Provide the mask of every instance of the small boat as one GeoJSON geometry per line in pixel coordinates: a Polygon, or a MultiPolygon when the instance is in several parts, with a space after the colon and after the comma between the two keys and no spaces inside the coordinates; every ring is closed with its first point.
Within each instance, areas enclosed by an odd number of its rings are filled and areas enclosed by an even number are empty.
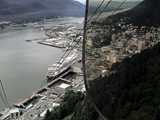
{"type": "Polygon", "coordinates": [[[33,40],[24,40],[27,42],[31,42],[33,40]]]}

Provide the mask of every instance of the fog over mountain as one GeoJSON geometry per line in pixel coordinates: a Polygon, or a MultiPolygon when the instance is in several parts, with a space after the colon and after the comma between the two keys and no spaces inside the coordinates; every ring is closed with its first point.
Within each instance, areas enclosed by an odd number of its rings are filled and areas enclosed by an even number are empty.
{"type": "Polygon", "coordinates": [[[72,0],[0,0],[0,20],[6,20],[19,21],[23,21],[34,20],[46,17],[69,16],[83,16],[84,14],[84,9],[85,9],[84,5],[76,1],[72,0]]]}

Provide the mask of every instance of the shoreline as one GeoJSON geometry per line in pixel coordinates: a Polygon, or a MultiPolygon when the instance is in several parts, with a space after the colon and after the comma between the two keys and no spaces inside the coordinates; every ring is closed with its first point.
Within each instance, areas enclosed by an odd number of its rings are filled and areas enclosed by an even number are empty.
{"type": "MultiPolygon", "coordinates": [[[[18,110],[18,114],[17,119],[22,117],[25,116],[25,117],[28,116],[27,114],[31,113],[30,110],[37,106],[42,102],[47,101],[43,104],[49,103],[52,107],[51,103],[54,103],[54,101],[56,101],[60,102],[60,98],[62,97],[68,87],[69,88],[76,89],[84,89],[84,87],[83,85],[79,85],[78,86],[78,88],[77,88],[72,84],[76,84],[74,85],[83,83],[83,81],[81,77],[81,82],[77,82],[78,79],[74,81],[70,80],[67,80],[71,77],[70,74],[80,74],[78,73],[73,72],[74,68],[76,65],[77,64],[82,64],[78,62],[80,58],[82,57],[78,56],[73,64],[70,65],[72,66],[68,66],[68,67],[73,69],[69,69],[70,71],[66,74],[64,78],[60,76],[55,79],[54,79],[41,88],[34,92],[33,93],[29,98],[27,98],[23,101],[19,102],[18,104],[14,104],[12,108],[7,110],[7,112],[3,111],[0,113],[3,113],[7,115],[10,114],[16,114],[14,113],[11,113],[13,110],[14,109],[18,108],[18,110]],[[27,106],[28,102],[28,101],[32,101],[36,100],[37,102],[33,104],[32,103],[27,106]],[[54,95],[54,96],[56,99],[51,100],[50,98],[51,96],[49,95],[54,95]],[[24,104],[26,104],[25,110],[24,108],[23,110],[24,104]],[[46,94],[47,95],[41,95],[45,93],[42,92],[46,92],[46,94]],[[49,93],[51,92],[55,93],[53,94],[49,93]],[[53,102],[47,102],[48,101],[52,100],[51,101],[53,102]],[[54,92],[56,91],[56,88],[58,92],[54,92]],[[21,104],[19,104],[19,103],[23,103],[23,105],[21,104]],[[56,83],[58,82],[59,84],[56,83]],[[79,88],[80,87],[83,87],[81,88],[79,88]],[[21,113],[22,115],[19,114],[21,113]],[[40,94],[38,94],[39,92],[40,94]],[[14,106],[16,105],[16,107],[14,106]],[[68,78],[65,78],[66,77],[68,78]],[[60,95],[57,95],[58,94],[60,95]]],[[[79,27],[77,31],[76,29],[76,33],[72,33],[77,27],[70,26],[70,23],[68,27],[67,25],[67,29],[69,29],[69,31],[65,30],[65,31],[60,31],[65,29],[65,27],[61,29],[60,29],[59,33],[54,34],[56,35],[59,34],[61,35],[57,37],[59,38],[54,37],[52,33],[52,36],[48,36],[48,38],[33,40],[26,40],[26,42],[32,42],[34,41],[38,43],[36,44],[42,44],[47,46],[56,47],[62,49],[73,46],[69,44],[73,38],[76,39],[78,38],[79,39],[78,37],[74,38],[74,37],[77,33],[81,31],[79,27]],[[59,42],[60,41],[66,46],[61,47],[57,45],[54,45],[55,42],[59,42]],[[62,32],[63,32],[66,34],[62,34],[62,32]],[[49,38],[54,38],[54,40],[52,39],[49,38]],[[68,36],[68,34],[70,35],[72,36],[68,36]],[[67,37],[67,39],[63,39],[67,37]]],[[[51,29],[49,29],[50,31],[55,32],[55,30],[51,31],[54,27],[51,29]]],[[[64,26],[67,24],[64,24],[60,26],[64,26]]],[[[44,32],[46,32],[44,28],[44,32]]],[[[30,120],[28,119],[26,118],[26,120],[30,120]]],[[[80,68],[79,68],[77,69],[82,69],[80,68]]],[[[73,24],[75,24],[74,22],[73,24]]],[[[59,27],[58,25],[57,27],[59,27]]],[[[1,115],[0,117],[1,119],[1,115]]],[[[24,120],[24,118],[22,119],[24,120]]],[[[41,27],[40,28],[41,30],[41,27]]],[[[17,111],[16,113],[17,114],[17,111]]]]}

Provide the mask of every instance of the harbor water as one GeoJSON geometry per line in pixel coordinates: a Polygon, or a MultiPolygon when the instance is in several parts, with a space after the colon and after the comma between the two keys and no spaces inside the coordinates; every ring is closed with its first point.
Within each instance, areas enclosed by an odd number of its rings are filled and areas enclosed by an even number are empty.
{"type": "MultiPolygon", "coordinates": [[[[45,84],[46,80],[46,74],[48,65],[50,65],[54,63],[59,59],[62,54],[62,50],[57,48],[42,45],[35,42],[26,42],[26,40],[39,39],[40,37],[40,39],[45,37],[43,31],[40,30],[32,27],[21,27],[23,28],[13,30],[5,31],[6,32],[1,31],[0,36],[0,78],[3,82],[5,90],[6,91],[8,100],[11,105],[14,103],[24,100],[27,97],[31,96],[34,91],[38,89],[43,85],[45,84]]],[[[0,111],[4,109],[6,107],[2,101],[1,97],[0,99],[0,111]]],[[[1,88],[0,86],[0,90],[1,92],[1,88]]]]}

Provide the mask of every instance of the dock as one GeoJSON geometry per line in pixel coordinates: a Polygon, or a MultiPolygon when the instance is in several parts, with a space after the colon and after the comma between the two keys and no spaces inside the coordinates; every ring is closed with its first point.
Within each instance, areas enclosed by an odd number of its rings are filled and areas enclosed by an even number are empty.
{"type": "Polygon", "coordinates": [[[40,44],[49,46],[59,48],[65,48],[65,46],[61,44],[54,42],[50,43],[52,42],[40,41],[38,42],[36,42],[40,44]]]}
{"type": "MultiPolygon", "coordinates": [[[[81,46],[76,48],[71,52],[71,56],[64,58],[68,60],[66,61],[61,61],[57,63],[58,65],[59,63],[58,68],[50,70],[51,71],[48,70],[46,77],[48,83],[44,86],[37,90],[33,92],[33,94],[25,99],[17,103],[14,103],[12,108],[7,109],[5,112],[0,113],[0,120],[43,120],[48,109],[50,111],[55,107],[59,106],[66,91],[68,90],[72,90],[85,92],[85,90],[81,68],[81,62],[79,62],[81,57],[78,52],[73,51],[75,50],[80,51],[81,46]],[[80,64],[78,69],[74,68],[73,66],[77,64],[80,64]],[[61,64],[64,62],[66,64],[61,64]]],[[[82,29],[77,29],[77,25],[78,25],[79,28],[79,23],[74,27],[67,26],[65,25],[60,25],[63,27],[60,30],[55,32],[55,25],[54,27],[47,30],[49,33],[48,38],[30,40],[26,40],[26,42],[36,42],[43,45],[59,48],[64,48],[69,49],[67,48],[74,46],[70,44],[69,44],[74,37],[74,40],[77,34],[77,33],[81,33],[77,35],[82,36],[81,30],[82,29]],[[77,31],[75,32],[73,34],[73,31],[77,31]],[[65,31],[62,30],[65,29],[65,31]]],[[[58,30],[60,26],[57,26],[58,30]]],[[[54,65],[50,67],[54,68],[54,65]]],[[[78,36],[77,39],[79,39],[78,36]]]]}
{"type": "MultiPolygon", "coordinates": [[[[18,103],[13,104],[14,108],[18,111],[18,113],[16,112],[11,114],[8,112],[5,114],[10,118],[7,120],[12,120],[12,117],[14,113],[14,119],[17,120],[42,120],[47,110],[51,110],[55,107],[59,105],[64,95],[67,90],[72,90],[85,92],[85,89],[83,81],[82,71],[76,73],[73,69],[72,67],[75,66],[81,66],[81,63],[76,62],[76,63],[70,65],[66,71],[61,72],[55,77],[51,79],[50,80],[46,85],[36,91],[33,92],[33,95],[18,103]],[[78,64],[80,65],[77,65],[78,64]],[[17,115],[19,116],[16,116],[17,115]]],[[[6,119],[1,119],[4,120],[6,119]]]]}

